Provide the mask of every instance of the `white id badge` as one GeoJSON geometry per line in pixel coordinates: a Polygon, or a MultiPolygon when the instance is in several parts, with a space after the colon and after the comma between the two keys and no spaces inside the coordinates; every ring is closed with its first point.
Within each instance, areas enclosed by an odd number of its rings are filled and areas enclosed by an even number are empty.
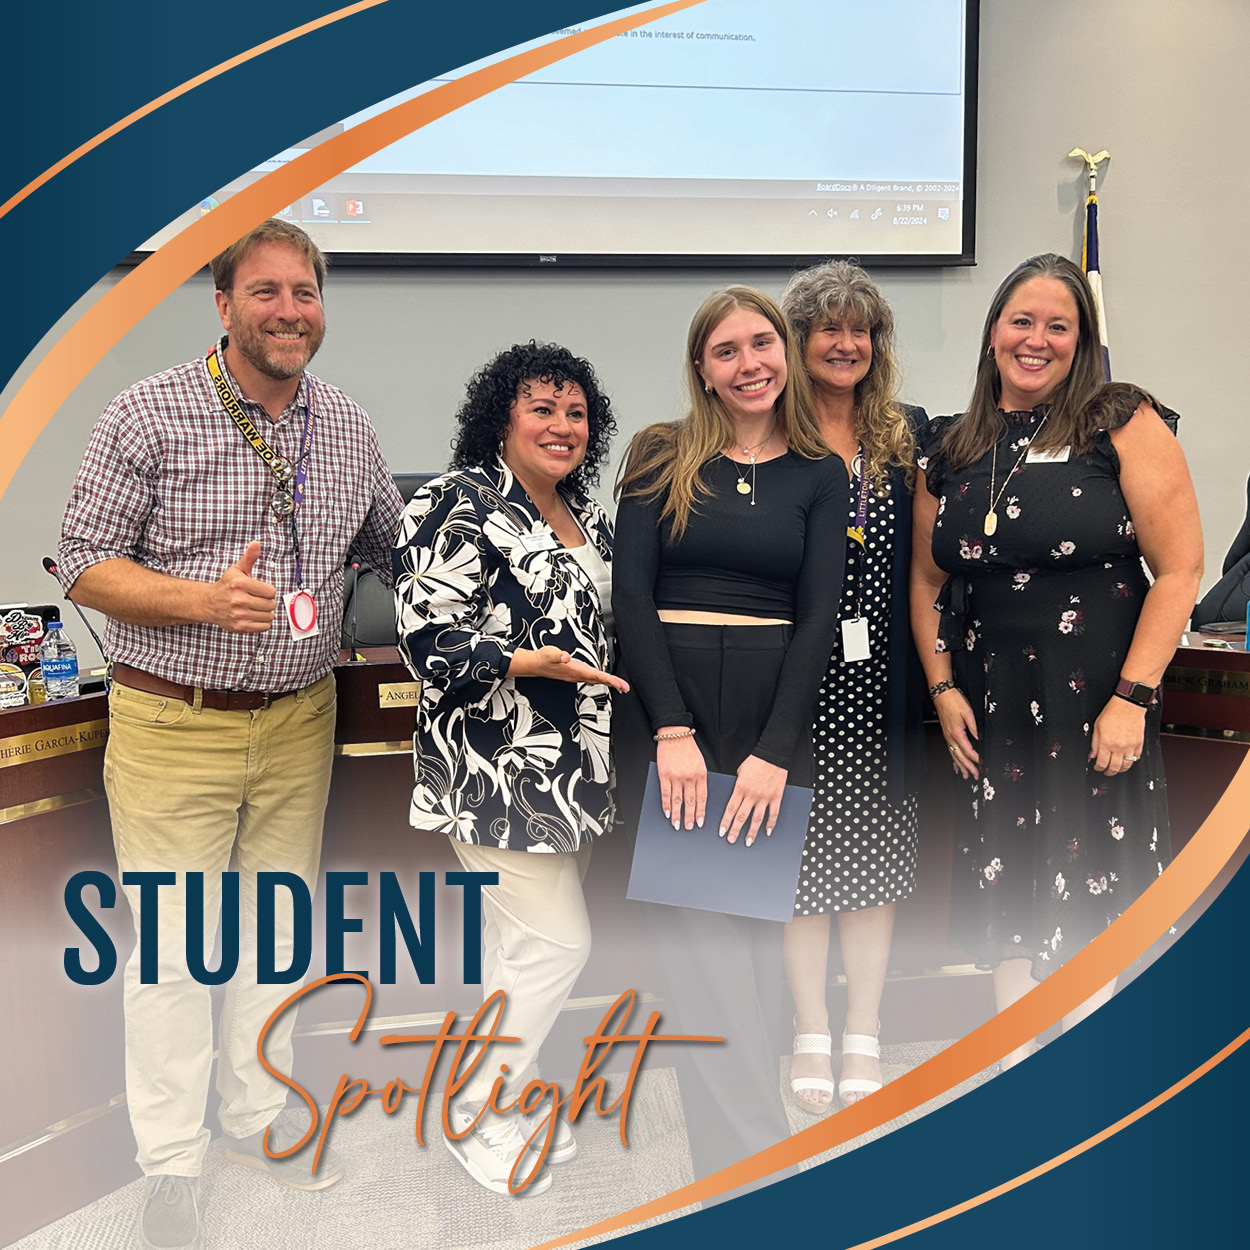
{"type": "Polygon", "coordinates": [[[842,619],[841,625],[844,661],[849,663],[866,660],[870,655],[870,643],[867,617],[842,619]]]}
{"type": "Polygon", "coordinates": [[[1059,463],[1068,462],[1070,455],[1070,446],[1050,451],[1035,451],[1031,449],[1026,453],[1026,463],[1040,464],[1045,463],[1059,463]]]}
{"type": "Polygon", "coordinates": [[[533,532],[520,534],[520,544],[527,554],[531,554],[554,549],[556,545],[552,537],[546,534],[533,532]]]}
{"type": "Polygon", "coordinates": [[[311,637],[319,634],[317,605],[313,597],[307,590],[298,589],[287,594],[284,598],[287,621],[292,637],[297,640],[311,637]]]}

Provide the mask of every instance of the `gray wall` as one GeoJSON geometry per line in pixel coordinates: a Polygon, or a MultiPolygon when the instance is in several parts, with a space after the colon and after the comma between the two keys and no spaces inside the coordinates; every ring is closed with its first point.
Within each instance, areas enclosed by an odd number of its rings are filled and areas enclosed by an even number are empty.
{"type": "MultiPolygon", "coordinates": [[[[895,307],[906,375],[904,397],[936,413],[958,411],[969,390],[981,322],[994,287],[1018,259],[1045,249],[1079,257],[1084,167],[1065,158],[1073,146],[1113,153],[1100,184],[1104,273],[1114,373],[1150,388],[1182,414],[1182,440],[1201,499],[1210,585],[1242,517],[1250,453],[1236,395],[1250,340],[1244,212],[1250,201],[1250,114],[1245,66],[1250,63],[1250,5],[1243,0],[1058,0],[982,0],[978,267],[937,271],[884,271],[876,276],[895,307]]],[[[443,467],[453,412],[467,376],[498,348],[531,336],[559,341],[594,361],[613,399],[624,434],[681,409],[681,349],[689,316],[709,289],[744,278],[777,295],[786,273],[339,271],[327,287],[328,336],[315,368],[370,410],[392,468],[413,471],[443,467]]],[[[0,556],[0,600],[42,601],[53,588],[38,559],[55,549],[60,513],[92,424],[112,395],[135,380],[203,352],[218,331],[209,281],[200,275],[168,298],[89,375],[38,440],[0,504],[5,540],[0,556]]],[[[118,279],[114,273],[83,297],[85,306],[118,279]]]]}

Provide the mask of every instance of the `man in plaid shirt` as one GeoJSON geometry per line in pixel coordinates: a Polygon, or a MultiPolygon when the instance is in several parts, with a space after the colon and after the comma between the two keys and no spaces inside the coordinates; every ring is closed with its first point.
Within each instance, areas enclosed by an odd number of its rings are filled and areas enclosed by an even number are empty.
{"type": "MultiPolygon", "coordinates": [[[[113,676],[105,780],[120,871],[176,871],[178,883],[159,887],[159,974],[156,984],[142,984],[138,944],[125,971],[127,1097],[147,1189],[136,1235],[144,1250],[203,1246],[197,1182],[210,1135],[203,1125],[213,1045],[209,990],[187,970],[185,872],[204,873],[204,954],[211,957],[225,873],[235,856],[239,885],[239,966],[227,989],[220,1029],[217,1084],[227,1156],[299,1189],[321,1189],[342,1177],[342,1164],[326,1149],[313,1175],[310,1149],[280,1161],[262,1149],[283,1150],[303,1133],[286,1119],[284,1086],[263,1070],[256,1055],[258,1032],[292,987],[257,984],[256,872],[288,870],[314,887],[331,770],[335,715],[334,663],[339,647],[345,564],[351,551],[390,584],[390,551],[402,504],[366,414],[343,393],[305,372],[324,335],[324,255],[299,227],[271,219],[212,261],[217,307],[227,335],[205,356],[138,383],[116,398],[95,427],[63,521],[58,571],[71,598],[107,614],[105,644],[113,676]]],[[[277,890],[274,968],[291,964],[294,920],[288,891],[277,890]]],[[[266,1056],[279,1071],[290,1072],[293,1011],[267,1033],[266,1056]]],[[[138,933],[141,891],[125,886],[138,933]]]]}

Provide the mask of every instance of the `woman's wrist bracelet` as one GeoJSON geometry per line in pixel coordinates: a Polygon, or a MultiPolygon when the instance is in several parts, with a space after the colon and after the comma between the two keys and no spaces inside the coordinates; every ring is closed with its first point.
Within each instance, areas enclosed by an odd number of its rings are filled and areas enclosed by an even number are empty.
{"type": "Polygon", "coordinates": [[[657,732],[653,737],[653,741],[657,742],[675,740],[695,736],[695,729],[690,727],[686,727],[679,730],[664,732],[657,732]]]}
{"type": "Polygon", "coordinates": [[[958,690],[956,683],[952,680],[949,679],[940,681],[929,688],[930,699],[934,699],[940,694],[950,690],[958,690]]]}

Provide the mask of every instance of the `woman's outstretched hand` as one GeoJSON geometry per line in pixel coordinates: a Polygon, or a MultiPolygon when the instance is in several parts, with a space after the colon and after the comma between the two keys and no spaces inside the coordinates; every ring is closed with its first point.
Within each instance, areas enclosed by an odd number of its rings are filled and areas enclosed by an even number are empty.
{"type": "Polygon", "coordinates": [[[571,682],[589,684],[602,684],[622,693],[627,693],[630,687],[624,679],[592,667],[584,662],[573,659],[568,652],[551,645],[535,650],[519,648],[514,651],[507,673],[507,677],[542,677],[571,682]]]}

